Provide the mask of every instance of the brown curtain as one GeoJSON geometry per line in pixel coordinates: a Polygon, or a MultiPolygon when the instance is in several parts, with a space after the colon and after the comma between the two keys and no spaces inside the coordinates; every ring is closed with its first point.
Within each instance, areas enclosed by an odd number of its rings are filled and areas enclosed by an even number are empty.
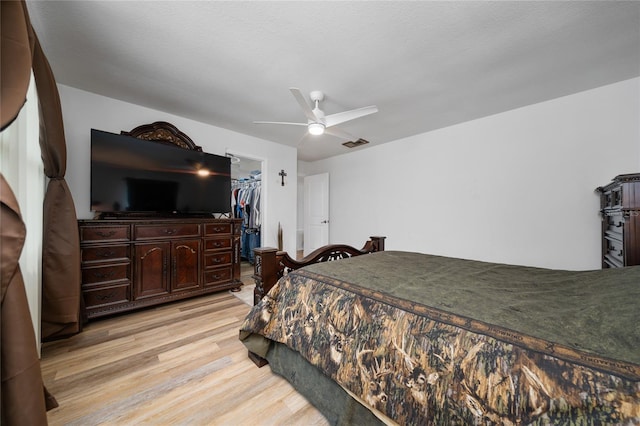
{"type": "MultiPolygon", "coordinates": [[[[0,173],[0,277],[1,281],[0,318],[0,402],[0,422],[4,425],[34,424],[39,425],[47,424],[46,409],[56,407],[57,403],[46,391],[43,384],[34,333],[22,276],[18,262],[23,246],[26,232],[15,196],[4,178],[0,173]]],[[[16,118],[25,101],[30,75],[33,43],[29,33],[29,26],[25,18],[23,5],[19,2],[3,1],[1,5],[1,42],[0,46],[1,82],[0,126],[3,130],[16,118]]]]}
{"type": "MultiPolygon", "coordinates": [[[[45,196],[44,209],[43,264],[42,332],[43,339],[51,339],[79,332],[80,290],[79,241],[75,210],[69,189],[64,179],[66,168],[66,148],[60,103],[55,81],[47,60],[32,29],[24,1],[3,1],[1,3],[0,76],[0,128],[4,129],[15,120],[25,101],[31,69],[33,69],[39,98],[40,120],[40,144],[46,173],[51,179],[45,196]]],[[[57,406],[55,399],[44,389],[22,275],[18,263],[26,232],[15,196],[1,174],[0,176],[0,261],[1,293],[0,318],[1,424],[6,425],[22,424],[37,425],[47,424],[46,410],[57,406]]]]}
{"type": "Polygon", "coordinates": [[[40,367],[40,362],[36,349],[36,342],[29,310],[22,276],[18,261],[23,248],[26,232],[17,202],[11,189],[0,173],[0,198],[1,300],[0,322],[1,346],[0,352],[1,360],[1,425],[47,425],[46,409],[56,407],[57,403],[46,391],[43,384],[40,367]]]}
{"type": "Polygon", "coordinates": [[[76,213],[71,193],[64,178],[66,170],[66,146],[59,95],[53,74],[37,38],[34,33],[33,69],[39,100],[40,122],[40,144],[45,173],[50,179],[45,196],[44,204],[43,247],[42,253],[43,261],[42,325],[41,325],[42,340],[51,340],[80,332],[80,258],[79,237],[76,213]]]}
{"type": "Polygon", "coordinates": [[[21,2],[15,1],[3,1],[1,11],[1,48],[2,60],[0,64],[1,88],[1,102],[0,113],[1,129],[3,129],[16,118],[25,101],[30,78],[32,59],[33,41],[29,36],[28,24],[25,19],[23,6],[21,2]]]}
{"type": "Polygon", "coordinates": [[[60,101],[53,73],[31,26],[25,1],[2,1],[2,103],[1,108],[3,129],[14,120],[25,100],[31,69],[33,69],[39,100],[40,124],[40,143],[45,173],[50,179],[44,201],[41,335],[43,340],[51,340],[80,332],[80,256],[77,220],[71,194],[64,177],[66,170],[66,147],[60,101]]]}

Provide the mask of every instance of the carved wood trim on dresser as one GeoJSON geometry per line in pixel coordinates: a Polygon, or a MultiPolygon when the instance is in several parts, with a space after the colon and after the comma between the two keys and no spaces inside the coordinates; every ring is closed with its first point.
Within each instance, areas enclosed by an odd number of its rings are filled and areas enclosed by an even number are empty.
{"type": "Polygon", "coordinates": [[[196,145],[191,138],[182,132],[172,124],[165,122],[159,121],[149,124],[141,125],[129,131],[121,131],[121,134],[134,137],[140,139],[175,145],[179,147],[196,151],[202,151],[201,147],[196,145]]]}

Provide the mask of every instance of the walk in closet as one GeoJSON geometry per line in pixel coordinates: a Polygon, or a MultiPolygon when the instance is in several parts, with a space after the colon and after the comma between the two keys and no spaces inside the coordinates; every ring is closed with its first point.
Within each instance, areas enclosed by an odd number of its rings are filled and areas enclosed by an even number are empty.
{"type": "Polygon", "coordinates": [[[262,162],[250,159],[232,156],[232,179],[231,204],[233,217],[236,219],[241,219],[241,232],[240,236],[241,256],[241,260],[254,264],[254,258],[253,249],[261,245],[262,203],[262,189],[261,170],[262,162]]]}

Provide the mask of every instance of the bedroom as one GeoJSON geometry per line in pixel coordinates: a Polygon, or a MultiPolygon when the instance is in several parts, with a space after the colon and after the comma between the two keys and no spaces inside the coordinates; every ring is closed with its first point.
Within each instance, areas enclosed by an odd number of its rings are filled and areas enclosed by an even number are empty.
{"type": "MultiPolygon", "coordinates": [[[[281,222],[284,229],[284,249],[290,252],[296,249],[297,175],[329,172],[331,180],[331,241],[357,245],[370,235],[387,235],[387,248],[416,251],[499,262],[575,270],[598,268],[600,264],[598,200],[593,190],[618,174],[636,172],[640,167],[640,147],[638,135],[638,49],[626,58],[633,66],[630,74],[577,90],[571,88],[557,96],[439,129],[400,138],[392,142],[323,160],[298,162],[295,148],[244,135],[158,108],[141,106],[60,83],[59,88],[63,106],[69,163],[67,177],[80,218],[91,218],[88,205],[86,133],[92,127],[119,132],[147,122],[166,120],[178,126],[209,151],[221,153],[231,145],[237,152],[265,158],[272,185],[267,213],[272,218],[265,228],[264,245],[275,246],[277,222],[281,222]],[[280,186],[279,170],[288,172],[288,184],[280,186]]],[[[291,120],[300,119],[286,88],[295,83],[310,91],[315,83],[296,80],[270,84],[270,96],[262,101],[268,105],[276,95],[280,102],[291,107],[291,120]]],[[[45,52],[55,48],[55,39],[40,34],[45,52]]],[[[258,113],[242,116],[247,120],[282,118],[258,113]]],[[[387,126],[402,126],[403,118],[394,116],[394,122],[385,122],[387,126]]],[[[349,108],[361,105],[358,98],[344,100],[349,108]]],[[[382,107],[371,87],[370,101],[382,107]]],[[[319,85],[331,95],[341,95],[342,88],[331,93],[326,85],[319,85]]],[[[33,25],[42,24],[34,12],[33,25]]],[[[55,63],[50,56],[56,77],[60,80],[55,63]]],[[[365,134],[365,138],[375,142],[375,135],[365,134]]]]}

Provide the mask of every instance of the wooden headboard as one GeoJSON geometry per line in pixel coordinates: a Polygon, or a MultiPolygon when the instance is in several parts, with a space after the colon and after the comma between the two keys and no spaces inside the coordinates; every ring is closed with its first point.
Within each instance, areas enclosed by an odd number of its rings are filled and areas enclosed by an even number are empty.
{"type": "Polygon", "coordinates": [[[383,251],[386,237],[382,236],[371,236],[361,250],[348,245],[339,244],[323,246],[314,251],[302,259],[298,260],[291,258],[287,252],[268,247],[254,248],[255,258],[254,273],[253,277],[256,283],[254,291],[254,304],[257,304],[262,298],[276,283],[286,272],[297,269],[312,264],[322,262],[331,261],[374,252],[383,251]]]}

